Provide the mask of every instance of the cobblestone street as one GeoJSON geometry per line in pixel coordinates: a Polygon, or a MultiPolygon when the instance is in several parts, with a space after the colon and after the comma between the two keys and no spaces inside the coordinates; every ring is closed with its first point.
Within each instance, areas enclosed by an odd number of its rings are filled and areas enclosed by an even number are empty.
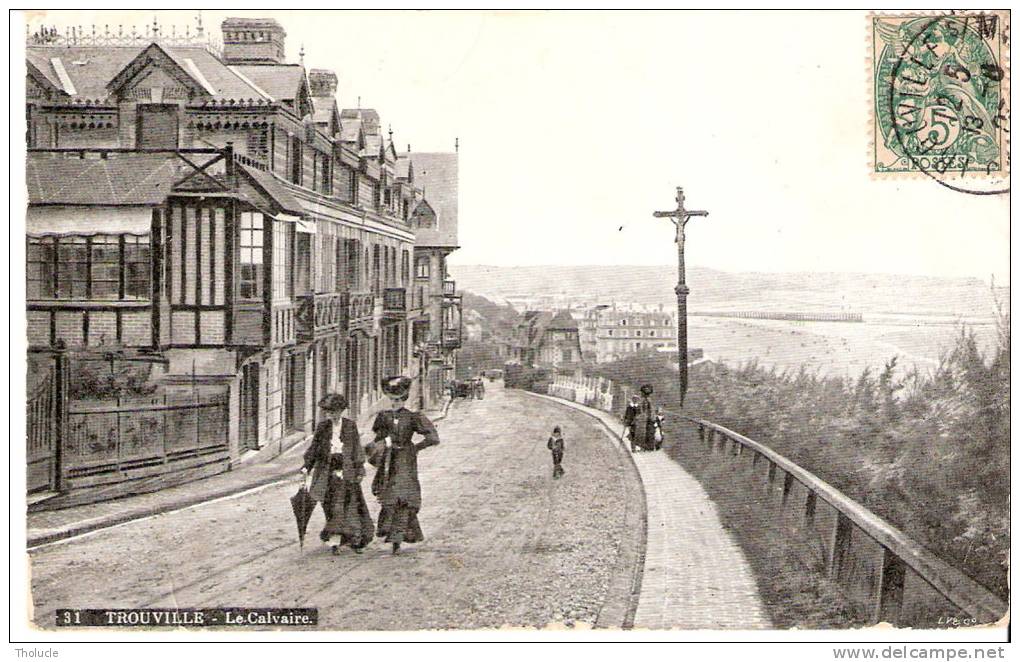
{"type": "MultiPolygon", "coordinates": [[[[376,541],[360,557],[345,549],[337,558],[316,537],[323,520],[319,509],[312,518],[304,551],[299,548],[288,500],[298,486],[296,459],[294,480],[36,548],[30,552],[35,624],[52,628],[56,608],[273,606],[318,607],[320,628],[356,630],[518,626],[543,626],[554,620],[620,627],[630,599],[631,579],[641,540],[639,489],[632,464],[608,438],[598,422],[582,413],[490,384],[485,400],[457,400],[439,427],[442,445],[425,450],[420,457],[424,504],[420,517],[427,540],[394,558],[386,545],[376,541]],[[562,425],[567,442],[564,479],[553,481],[546,440],[553,425],[562,425]]],[[[363,485],[375,517],[377,508],[369,492],[372,468],[363,485]]]]}
{"type": "MultiPolygon", "coordinates": [[[[768,629],[771,624],[761,599],[753,573],[741,549],[723,527],[714,504],[697,480],[664,452],[634,453],[634,460],[642,480],[647,506],[647,539],[639,600],[634,618],[634,627],[653,629],[768,629]]],[[[559,401],[573,410],[586,412],[612,430],[619,431],[622,425],[610,414],[571,402],[559,401]]],[[[550,396],[532,396],[548,401],[550,396]]]]}

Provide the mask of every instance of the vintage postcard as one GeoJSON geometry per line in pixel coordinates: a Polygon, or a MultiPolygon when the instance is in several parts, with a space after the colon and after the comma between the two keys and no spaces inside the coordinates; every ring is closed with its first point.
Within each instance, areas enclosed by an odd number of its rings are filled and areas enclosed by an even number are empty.
{"type": "Polygon", "coordinates": [[[938,657],[908,641],[969,642],[968,657],[995,657],[1010,625],[1010,15],[1008,11],[278,11],[35,10],[16,12],[10,94],[17,127],[11,153],[12,339],[12,638],[43,657],[45,644],[87,640],[274,641],[441,639],[830,642],[821,657],[938,657]]]}

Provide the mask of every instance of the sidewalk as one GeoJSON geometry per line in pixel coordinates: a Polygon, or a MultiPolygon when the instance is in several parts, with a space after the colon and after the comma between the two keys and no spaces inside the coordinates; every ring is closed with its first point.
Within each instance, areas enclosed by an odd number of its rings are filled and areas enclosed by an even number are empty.
{"type": "MultiPolygon", "coordinates": [[[[755,579],[743,552],[723,528],[714,504],[695,479],[663,452],[639,452],[633,456],[644,486],[647,508],[647,542],[634,627],[656,629],[769,629],[771,625],[761,600],[755,579]]],[[[532,394],[584,412],[601,421],[622,446],[619,434],[623,425],[611,414],[572,402],[539,394],[532,394]]]]}
{"type": "MultiPolygon", "coordinates": [[[[310,440],[305,440],[291,447],[275,458],[256,464],[246,464],[221,474],[154,492],[118,499],[61,509],[28,513],[26,547],[32,548],[92,531],[107,528],[130,521],[185,508],[208,501],[290,480],[297,486],[297,472],[300,467],[302,453],[310,440]]],[[[442,409],[425,411],[433,421],[442,420],[447,414],[452,401],[446,400],[442,409]]]]}

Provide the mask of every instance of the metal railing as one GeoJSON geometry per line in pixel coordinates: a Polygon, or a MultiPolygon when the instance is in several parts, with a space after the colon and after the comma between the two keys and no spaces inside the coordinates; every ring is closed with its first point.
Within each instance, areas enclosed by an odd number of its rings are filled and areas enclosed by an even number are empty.
{"type": "Polygon", "coordinates": [[[370,322],[375,313],[375,295],[370,292],[362,292],[354,293],[348,294],[347,309],[347,317],[351,324],[368,321],[370,322]]]}
{"type": "Polygon", "coordinates": [[[311,339],[324,334],[346,330],[348,310],[348,294],[343,292],[308,294],[297,297],[299,305],[296,317],[297,335],[299,339],[311,339]]]}

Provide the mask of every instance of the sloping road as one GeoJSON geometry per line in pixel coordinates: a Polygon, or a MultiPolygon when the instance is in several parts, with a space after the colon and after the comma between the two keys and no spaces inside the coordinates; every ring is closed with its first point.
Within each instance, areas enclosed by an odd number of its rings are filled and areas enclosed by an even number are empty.
{"type": "MultiPolygon", "coordinates": [[[[559,620],[594,623],[607,601],[620,613],[630,582],[613,580],[629,570],[621,554],[640,546],[640,527],[634,525],[634,474],[628,459],[606,438],[598,423],[584,414],[498,387],[490,386],[485,400],[456,401],[447,419],[438,424],[442,445],[425,450],[420,457],[424,504],[420,517],[427,540],[394,558],[379,540],[358,557],[348,550],[336,558],[316,538],[322,523],[321,509],[313,516],[305,549],[299,550],[288,499],[298,487],[295,465],[295,481],[131,523],[35,549],[30,553],[35,624],[52,628],[57,608],[204,607],[318,607],[320,628],[352,630],[497,627],[502,625],[541,626],[559,620]],[[565,478],[553,482],[546,440],[553,426],[562,425],[567,442],[565,478]]],[[[378,510],[369,492],[371,468],[363,486],[375,517],[378,510]]]]}

